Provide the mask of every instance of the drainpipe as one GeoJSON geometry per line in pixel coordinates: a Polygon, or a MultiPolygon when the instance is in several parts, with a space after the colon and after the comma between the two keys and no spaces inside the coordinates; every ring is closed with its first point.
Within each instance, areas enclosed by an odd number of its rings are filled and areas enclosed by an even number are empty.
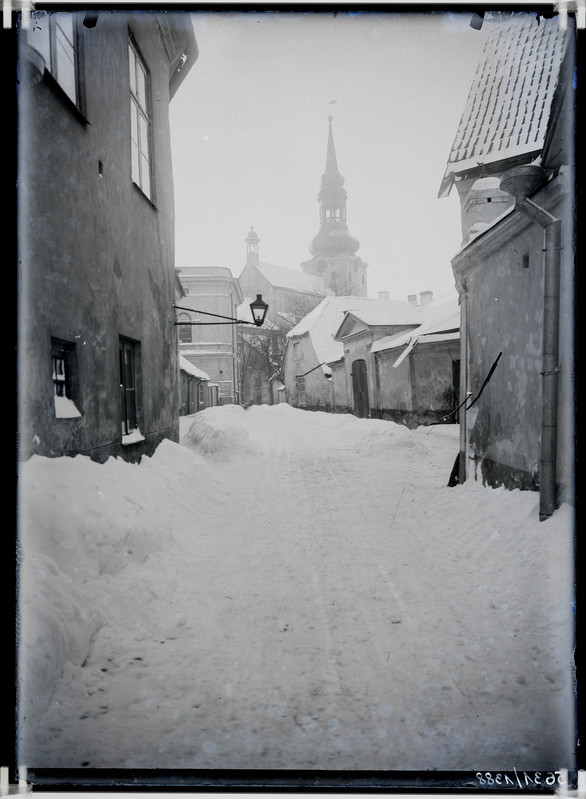
{"type": "Polygon", "coordinates": [[[552,215],[529,198],[546,181],[545,171],[537,165],[528,165],[512,169],[503,176],[500,187],[516,197],[516,206],[523,214],[543,228],[544,234],[544,287],[543,310],[542,377],[542,391],[543,399],[541,429],[540,474],[540,496],[539,519],[543,521],[552,516],[556,508],[556,477],[559,361],[559,324],[561,241],[561,220],[552,215]]]}
{"type": "Polygon", "coordinates": [[[468,388],[468,342],[467,338],[468,324],[468,295],[467,278],[463,278],[462,283],[462,292],[460,296],[460,311],[461,315],[460,322],[460,381],[459,404],[461,408],[459,431],[459,456],[458,471],[460,485],[467,480],[467,438],[468,434],[465,401],[469,395],[468,388]]]}

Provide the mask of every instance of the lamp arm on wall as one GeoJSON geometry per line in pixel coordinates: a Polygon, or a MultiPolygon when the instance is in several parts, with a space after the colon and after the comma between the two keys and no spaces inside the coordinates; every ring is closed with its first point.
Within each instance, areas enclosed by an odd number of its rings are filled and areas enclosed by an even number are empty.
{"type": "Polygon", "coordinates": [[[216,324],[250,324],[254,325],[256,323],[246,320],[242,320],[209,312],[202,311],[192,308],[184,306],[173,306],[174,309],[187,311],[213,317],[230,321],[224,322],[195,322],[191,321],[175,322],[174,324],[179,326],[186,325],[202,325],[207,324],[211,325],[216,324]]]}
{"type": "Polygon", "coordinates": [[[326,365],[327,362],[323,362],[319,364],[311,369],[307,372],[301,375],[298,376],[302,377],[306,377],[305,376],[319,368],[321,366],[326,365]]]}
{"type": "Polygon", "coordinates": [[[251,324],[257,327],[262,326],[265,320],[269,305],[263,301],[261,294],[257,294],[256,300],[250,303],[250,308],[254,321],[250,321],[222,315],[216,313],[200,311],[194,308],[174,305],[173,308],[177,310],[181,310],[213,317],[217,319],[228,320],[223,322],[175,321],[175,326],[189,325],[230,324],[251,324]]]}

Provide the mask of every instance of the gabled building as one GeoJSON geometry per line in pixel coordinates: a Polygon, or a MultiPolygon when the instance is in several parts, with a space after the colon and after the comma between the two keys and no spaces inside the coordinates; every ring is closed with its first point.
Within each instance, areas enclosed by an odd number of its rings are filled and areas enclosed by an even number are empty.
{"type": "Polygon", "coordinates": [[[473,478],[489,485],[540,491],[540,519],[548,518],[561,501],[572,501],[574,490],[574,317],[575,218],[574,213],[575,25],[571,17],[561,26],[559,17],[545,19],[529,13],[513,15],[490,33],[450,153],[439,196],[446,196],[455,185],[461,197],[463,243],[451,262],[461,303],[461,390],[459,482],[473,478]]]}
{"type": "Polygon", "coordinates": [[[271,264],[260,260],[259,253],[260,238],[252,226],[246,238],[246,264],[238,279],[243,295],[251,301],[260,293],[269,306],[271,313],[279,313],[284,320],[290,319],[293,324],[314,308],[326,294],[324,280],[296,269],[271,264]]]}
{"type": "Polygon", "coordinates": [[[387,419],[413,427],[420,425],[456,421],[459,367],[459,329],[460,319],[457,292],[434,301],[430,291],[411,296],[406,303],[386,298],[386,292],[381,292],[384,298],[328,297],[288,333],[283,370],[286,389],[286,401],[297,407],[353,414],[362,417],[387,419]]]}
{"type": "MultiPolygon", "coordinates": [[[[355,412],[350,377],[352,359],[347,363],[344,343],[334,336],[345,320],[360,320],[364,317],[372,318],[376,315],[381,324],[379,328],[384,334],[392,329],[393,313],[406,313],[414,326],[418,323],[419,310],[405,303],[388,300],[376,300],[363,297],[344,297],[328,296],[310,313],[288,332],[283,371],[287,402],[297,407],[338,412],[355,412]]],[[[362,330],[365,326],[362,321],[357,321],[362,330]]]]}
{"type": "Polygon", "coordinates": [[[51,457],[84,454],[101,463],[112,455],[134,461],[153,452],[163,438],[179,439],[179,368],[173,306],[175,298],[173,189],[168,106],[199,54],[190,16],[182,13],[35,11],[19,33],[18,247],[19,251],[19,456],[24,460],[35,454],[51,457]]]}
{"type": "Polygon", "coordinates": [[[346,410],[364,418],[374,415],[373,411],[378,405],[378,376],[371,350],[376,341],[417,327],[421,321],[421,306],[413,303],[388,300],[368,300],[357,307],[345,309],[344,316],[339,326],[333,333],[333,340],[342,344],[344,369],[336,369],[334,380],[336,384],[335,388],[338,399],[346,396],[346,410]]]}

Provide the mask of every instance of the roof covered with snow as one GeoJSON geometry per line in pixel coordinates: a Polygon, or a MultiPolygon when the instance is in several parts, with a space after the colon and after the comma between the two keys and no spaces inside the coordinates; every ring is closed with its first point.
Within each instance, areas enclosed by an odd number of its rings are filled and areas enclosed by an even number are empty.
{"type": "MultiPolygon", "coordinates": [[[[288,338],[309,334],[317,356],[321,362],[333,362],[343,357],[343,343],[332,338],[345,318],[346,313],[350,312],[360,318],[377,315],[377,308],[386,306],[388,324],[396,324],[391,313],[404,310],[409,304],[390,300],[378,300],[362,297],[348,296],[344,297],[328,296],[287,333],[288,338]]],[[[420,310],[415,306],[409,306],[415,311],[420,310]]]]}
{"type": "Polygon", "coordinates": [[[457,292],[453,292],[421,307],[422,315],[422,321],[420,325],[412,330],[381,338],[372,344],[371,352],[395,349],[405,347],[401,357],[394,365],[398,365],[417,343],[424,340],[429,342],[434,341],[454,340],[459,338],[460,320],[460,313],[459,300],[457,292]]]}
{"type": "Polygon", "coordinates": [[[200,369],[190,362],[187,358],[180,354],[179,357],[180,369],[193,376],[203,380],[209,381],[210,377],[204,371],[200,369]]]}
{"type": "Polygon", "coordinates": [[[488,37],[453,143],[439,193],[440,198],[448,195],[454,182],[456,175],[479,168],[481,165],[540,152],[544,144],[553,95],[557,84],[569,34],[561,28],[558,17],[547,19],[530,13],[515,14],[505,23],[495,28],[488,37]]]}
{"type": "MultiPolygon", "coordinates": [[[[359,309],[348,309],[346,317],[351,317],[363,323],[366,327],[405,325],[416,325],[421,323],[423,306],[407,302],[388,300],[371,300],[359,309]]],[[[342,330],[338,329],[334,335],[338,335],[342,330]]],[[[342,327],[345,318],[339,327],[342,327]]]]}
{"type": "Polygon", "coordinates": [[[261,261],[255,266],[263,275],[273,287],[286,289],[300,292],[316,294],[322,296],[325,294],[325,287],[322,279],[314,275],[308,274],[296,269],[274,265],[261,261]]]}

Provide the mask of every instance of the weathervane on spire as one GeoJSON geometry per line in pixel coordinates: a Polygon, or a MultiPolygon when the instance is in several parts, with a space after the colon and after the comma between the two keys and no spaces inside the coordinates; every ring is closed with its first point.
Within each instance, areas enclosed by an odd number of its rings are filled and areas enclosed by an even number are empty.
{"type": "MultiPolygon", "coordinates": [[[[337,103],[337,99],[330,99],[327,101],[327,105],[331,105],[337,103]]],[[[330,123],[333,119],[332,114],[328,115],[328,120],[330,123]]]]}

